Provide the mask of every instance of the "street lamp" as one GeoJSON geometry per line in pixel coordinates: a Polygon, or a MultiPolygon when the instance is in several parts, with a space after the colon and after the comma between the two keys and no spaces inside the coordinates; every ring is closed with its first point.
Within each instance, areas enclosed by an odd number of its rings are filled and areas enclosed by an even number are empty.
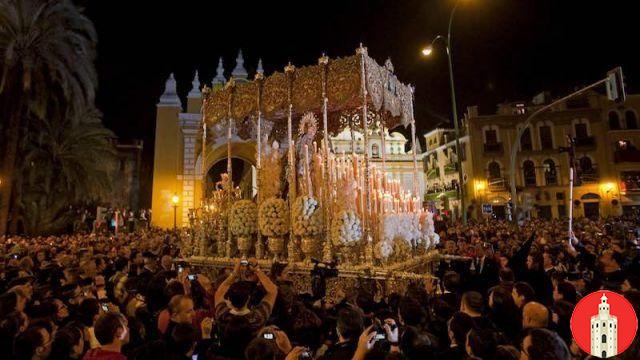
{"type": "Polygon", "coordinates": [[[177,228],[177,209],[179,201],[180,200],[177,194],[174,194],[171,199],[171,200],[173,204],[174,226],[173,224],[174,230],[177,228]]]}
{"type": "Polygon", "coordinates": [[[436,36],[430,45],[421,50],[422,55],[429,57],[433,52],[433,45],[439,40],[443,42],[445,46],[448,60],[450,91],[451,102],[455,136],[455,145],[457,157],[456,162],[456,166],[458,171],[459,183],[459,191],[462,214],[463,224],[467,223],[467,211],[465,203],[465,197],[464,182],[461,158],[462,155],[460,143],[460,132],[458,122],[457,107],[455,95],[454,78],[453,72],[451,48],[452,30],[452,26],[455,13],[461,0],[457,0],[449,16],[447,37],[440,35],[436,36]]]}

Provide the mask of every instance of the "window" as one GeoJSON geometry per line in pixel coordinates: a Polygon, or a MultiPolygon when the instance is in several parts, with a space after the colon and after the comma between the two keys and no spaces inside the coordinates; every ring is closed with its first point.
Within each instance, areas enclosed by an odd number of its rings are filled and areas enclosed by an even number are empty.
{"type": "Polygon", "coordinates": [[[547,125],[544,125],[539,128],[541,148],[543,150],[549,149],[553,149],[553,143],[552,138],[551,127],[547,125]]]}
{"type": "Polygon", "coordinates": [[[523,174],[524,182],[525,186],[536,186],[536,177],[535,164],[530,160],[526,160],[523,164],[523,174]]]}
{"type": "Polygon", "coordinates": [[[565,218],[567,216],[566,207],[565,205],[558,205],[558,216],[561,218],[565,218]]]}
{"type": "Polygon", "coordinates": [[[577,123],[573,126],[575,127],[575,132],[576,138],[580,139],[584,139],[589,137],[586,123],[577,123]]]}
{"type": "Polygon", "coordinates": [[[377,144],[373,144],[372,147],[372,157],[377,158],[378,158],[380,154],[379,153],[379,146],[377,144]]]}
{"type": "Polygon", "coordinates": [[[531,151],[532,149],[532,144],[531,133],[530,128],[526,128],[522,134],[522,135],[520,139],[521,150],[524,151],[531,151]]]}
{"type": "Polygon", "coordinates": [[[635,112],[628,109],[625,113],[625,117],[627,129],[636,129],[638,128],[637,117],[635,112]]]}
{"type": "Polygon", "coordinates": [[[565,196],[563,192],[557,192],[556,195],[556,200],[564,200],[565,196]]]}
{"type": "Polygon", "coordinates": [[[552,159],[546,159],[543,163],[544,169],[545,181],[546,185],[556,185],[557,183],[557,174],[556,170],[555,163],[552,159]]]}
{"type": "MultiPolygon", "coordinates": [[[[602,337],[602,343],[606,343],[607,341],[606,334],[603,334],[602,337]]],[[[604,324],[603,325],[604,327],[604,324]]]]}
{"type": "Polygon", "coordinates": [[[583,156],[583,157],[579,159],[579,166],[582,171],[586,173],[593,172],[594,168],[593,169],[593,164],[591,160],[588,156],[583,156]]]}
{"type": "Polygon", "coordinates": [[[612,111],[608,113],[609,128],[612,130],[619,130],[621,129],[619,116],[617,112],[616,111],[612,111]]]}
{"type": "Polygon", "coordinates": [[[488,144],[494,145],[498,143],[497,137],[497,133],[495,129],[488,129],[486,130],[485,131],[485,143],[488,144]]]}
{"type": "Polygon", "coordinates": [[[488,165],[489,180],[490,179],[497,179],[501,177],[501,170],[500,166],[497,162],[493,161],[488,165]]]}

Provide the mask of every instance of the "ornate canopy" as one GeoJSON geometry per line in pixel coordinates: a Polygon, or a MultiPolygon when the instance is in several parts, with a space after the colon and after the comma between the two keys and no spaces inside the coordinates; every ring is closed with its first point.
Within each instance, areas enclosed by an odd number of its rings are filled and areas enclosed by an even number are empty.
{"type": "Polygon", "coordinates": [[[323,82],[326,77],[326,92],[328,109],[329,131],[334,134],[340,127],[340,117],[363,106],[362,85],[362,62],[364,61],[365,84],[367,92],[367,106],[369,111],[374,112],[388,129],[401,125],[406,126],[413,122],[413,87],[400,83],[394,74],[393,66],[388,59],[383,67],[365,53],[323,61],[316,65],[297,68],[289,67],[290,72],[276,72],[269,76],[248,82],[238,83],[231,82],[221,89],[204,92],[203,114],[208,126],[214,127],[217,123],[228,118],[229,113],[236,124],[250,122],[256,117],[259,105],[264,119],[273,123],[277,129],[286,123],[289,105],[289,89],[291,93],[291,103],[294,117],[298,118],[307,112],[321,113],[323,101],[323,82]]]}

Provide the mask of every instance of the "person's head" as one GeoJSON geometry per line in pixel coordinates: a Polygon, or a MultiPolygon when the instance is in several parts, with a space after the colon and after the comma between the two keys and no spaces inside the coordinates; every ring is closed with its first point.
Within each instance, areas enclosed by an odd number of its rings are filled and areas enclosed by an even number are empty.
{"type": "Polygon", "coordinates": [[[494,359],[497,345],[496,335],[493,331],[485,329],[480,330],[472,329],[467,333],[466,344],[466,349],[467,355],[473,358],[488,359],[494,359]]]}
{"type": "Polygon", "coordinates": [[[577,299],[577,295],[575,287],[570,283],[566,281],[561,281],[554,287],[553,296],[554,301],[564,300],[575,304],[577,299]]]}
{"type": "Polygon", "coordinates": [[[95,337],[102,346],[111,345],[123,345],[129,342],[129,331],[127,319],[122,314],[111,312],[107,312],[99,316],[95,323],[94,330],[95,337]]]}
{"type": "Polygon", "coordinates": [[[522,324],[524,329],[531,328],[545,328],[548,326],[549,316],[549,310],[543,305],[537,302],[532,301],[526,304],[523,309],[522,324]]]}
{"type": "Polygon", "coordinates": [[[56,332],[52,345],[50,357],[52,359],[79,359],[82,355],[84,351],[84,339],[83,332],[78,327],[72,326],[66,326],[56,332]]]}
{"type": "Polygon", "coordinates": [[[512,295],[508,290],[502,287],[497,286],[491,289],[489,295],[488,303],[489,307],[495,316],[515,316],[514,312],[519,312],[519,310],[514,302],[512,295]]]}
{"type": "Polygon", "coordinates": [[[26,330],[29,324],[29,320],[26,314],[22,312],[15,311],[6,315],[0,319],[0,336],[12,336],[14,337],[26,330]]]}
{"type": "Polygon", "coordinates": [[[171,339],[170,344],[171,348],[175,351],[175,353],[187,356],[191,356],[195,349],[196,343],[198,339],[198,333],[195,327],[191,324],[183,324],[181,323],[176,325],[173,329],[171,333],[171,339]]]}
{"type": "Polygon", "coordinates": [[[459,290],[459,288],[461,280],[460,276],[457,272],[451,271],[446,271],[443,277],[443,283],[444,289],[451,292],[455,292],[459,290]]]}
{"type": "Polygon", "coordinates": [[[253,283],[246,281],[240,281],[232,284],[227,292],[226,297],[229,301],[229,306],[237,310],[243,309],[247,307],[254,289],[253,283]]]}
{"type": "Polygon", "coordinates": [[[475,316],[479,316],[482,314],[483,306],[483,299],[482,295],[478,292],[474,291],[468,291],[463,294],[461,301],[460,311],[461,311],[473,317],[475,316]]]}
{"type": "Polygon", "coordinates": [[[400,301],[398,306],[399,320],[405,325],[414,326],[418,326],[423,323],[426,316],[425,311],[421,305],[418,301],[410,297],[403,297],[400,301]]]}
{"type": "Polygon", "coordinates": [[[522,341],[520,360],[538,359],[561,360],[569,360],[572,358],[568,348],[564,341],[556,333],[546,329],[532,329],[522,341]]]}
{"type": "Polygon", "coordinates": [[[448,334],[451,344],[462,346],[465,344],[466,340],[467,333],[474,327],[474,323],[472,318],[468,315],[462,312],[456,312],[449,320],[447,324],[448,328],[448,334]]]}
{"type": "Polygon", "coordinates": [[[417,327],[412,326],[408,326],[402,334],[399,343],[401,351],[408,359],[435,359],[435,352],[434,343],[429,333],[417,327]]]}
{"type": "Polygon", "coordinates": [[[8,314],[17,311],[23,311],[25,305],[23,300],[22,302],[21,296],[16,293],[18,292],[10,291],[5,293],[0,296],[0,318],[2,318],[8,314]]]}
{"type": "Polygon", "coordinates": [[[358,309],[350,307],[346,307],[338,312],[337,323],[337,332],[339,337],[341,341],[357,339],[363,330],[363,325],[364,325],[362,313],[358,309]]]}
{"type": "Polygon", "coordinates": [[[554,267],[556,264],[556,260],[555,258],[550,252],[546,251],[544,252],[543,253],[543,267],[544,269],[548,269],[554,267]]]}
{"type": "Polygon", "coordinates": [[[269,340],[260,336],[253,339],[248,345],[245,350],[244,355],[245,360],[275,360],[281,358],[281,353],[275,343],[275,340],[269,340]]]}
{"type": "Polygon", "coordinates": [[[515,347],[511,345],[499,345],[496,349],[495,356],[494,360],[517,360],[520,358],[520,354],[519,350],[515,347]]]}
{"type": "Polygon", "coordinates": [[[605,270],[619,268],[620,264],[619,266],[618,258],[615,254],[615,252],[611,249],[606,249],[602,254],[599,259],[600,263],[601,263],[605,270]]]}
{"type": "Polygon", "coordinates": [[[168,308],[171,320],[177,323],[190,324],[192,323],[195,313],[193,300],[189,296],[183,295],[177,295],[170,299],[168,308]]]}
{"type": "Polygon", "coordinates": [[[621,289],[623,292],[627,292],[633,290],[640,290],[640,276],[629,274],[625,279],[621,285],[621,289]]]}
{"type": "Polygon", "coordinates": [[[515,277],[513,271],[509,268],[501,268],[499,271],[499,280],[502,282],[513,282],[515,281],[515,277]]]}
{"type": "Polygon", "coordinates": [[[527,267],[530,271],[533,271],[542,269],[543,263],[543,259],[542,255],[538,252],[533,252],[528,255],[526,263],[527,267]]]}
{"type": "Polygon", "coordinates": [[[512,292],[512,296],[515,303],[520,309],[527,303],[533,300],[535,296],[535,292],[533,288],[529,284],[525,282],[515,282],[512,292]]]}
{"type": "Polygon", "coordinates": [[[47,328],[42,326],[31,326],[22,333],[18,335],[14,342],[14,355],[15,359],[20,360],[45,359],[49,356],[51,349],[51,344],[52,342],[51,335],[47,328]]]}
{"type": "Polygon", "coordinates": [[[160,262],[163,269],[167,269],[165,270],[171,269],[172,263],[172,259],[170,255],[163,255],[161,258],[160,262]]]}
{"type": "Polygon", "coordinates": [[[78,318],[83,325],[87,327],[92,327],[95,323],[99,316],[100,312],[100,304],[98,300],[93,298],[85,298],[79,305],[77,310],[78,318]]]}
{"type": "Polygon", "coordinates": [[[239,357],[241,356],[254,336],[254,331],[248,321],[243,317],[233,316],[230,321],[226,324],[222,330],[221,338],[221,342],[224,346],[225,353],[239,357]]]}
{"type": "Polygon", "coordinates": [[[505,255],[500,255],[499,258],[499,264],[501,269],[508,268],[509,264],[509,258],[505,255]]]}

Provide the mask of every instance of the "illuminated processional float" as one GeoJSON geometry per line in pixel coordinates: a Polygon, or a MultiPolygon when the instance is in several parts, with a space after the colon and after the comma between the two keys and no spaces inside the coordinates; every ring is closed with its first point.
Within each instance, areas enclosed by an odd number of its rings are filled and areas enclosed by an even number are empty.
{"type": "Polygon", "coordinates": [[[209,130],[218,129],[216,136],[227,136],[227,172],[205,198],[200,217],[203,237],[199,260],[203,263],[229,263],[233,257],[253,257],[265,262],[286,261],[300,269],[309,269],[311,259],[338,260],[340,272],[357,276],[365,272],[372,277],[420,277],[427,273],[426,265],[438,255],[433,249],[439,238],[434,231],[432,214],[424,210],[418,188],[418,169],[413,101],[414,89],[398,81],[389,59],[383,67],[369,56],[365,47],[360,46],[353,56],[331,59],[323,55],[316,65],[297,68],[289,63],[282,71],[265,77],[260,71],[252,82],[236,82],[232,79],[220,90],[203,89],[203,127],[201,143],[204,158],[209,130]],[[384,132],[399,126],[411,127],[413,161],[413,189],[404,189],[400,182],[387,176],[385,136],[381,136],[381,162],[372,165],[369,138],[373,131],[384,132]],[[253,199],[244,199],[232,182],[232,142],[237,136],[256,142],[257,194],[253,199]],[[352,130],[351,153],[335,153],[329,138],[347,128],[352,130]],[[364,152],[356,152],[354,130],[362,134],[364,152]]]}

